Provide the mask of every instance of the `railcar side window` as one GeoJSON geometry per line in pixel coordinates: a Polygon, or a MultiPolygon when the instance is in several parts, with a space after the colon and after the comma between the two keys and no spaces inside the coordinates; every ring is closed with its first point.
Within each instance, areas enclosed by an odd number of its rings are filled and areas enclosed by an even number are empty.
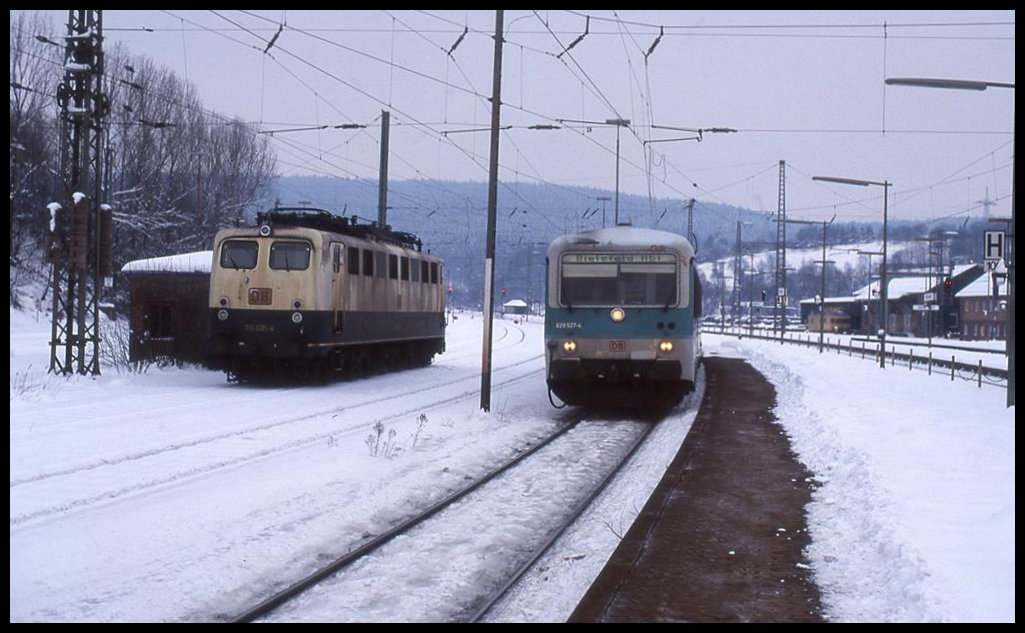
{"type": "Polygon", "coordinates": [[[307,242],[276,241],[271,244],[269,265],[271,269],[291,271],[308,269],[310,263],[311,245],[307,242]]]}
{"type": "Polygon", "coordinates": [[[244,240],[228,240],[223,243],[221,249],[220,265],[222,268],[243,269],[253,269],[256,265],[259,246],[256,241],[244,240]]]}

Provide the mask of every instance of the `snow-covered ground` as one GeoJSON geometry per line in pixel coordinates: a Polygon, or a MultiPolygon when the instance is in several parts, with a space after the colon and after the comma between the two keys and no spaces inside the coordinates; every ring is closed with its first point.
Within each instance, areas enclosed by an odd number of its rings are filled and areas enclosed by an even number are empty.
{"type": "MultiPolygon", "coordinates": [[[[235,614],[312,569],[320,556],[340,552],[488,469],[560,423],[566,413],[551,409],[544,389],[541,324],[500,321],[496,327],[492,412],[478,411],[481,319],[465,314],[448,328],[448,351],[429,368],[322,386],[270,388],[227,384],[221,374],[198,369],[150,369],[144,373],[120,373],[108,367],[99,378],[47,376],[49,321],[11,310],[10,493],[10,620],[21,621],[207,621],[235,614]]],[[[872,362],[771,343],[705,336],[705,353],[749,358],[778,388],[777,413],[800,456],[821,483],[808,510],[813,543],[808,552],[830,618],[837,621],[1014,621],[1014,426],[1001,389],[877,367],[872,362]]],[[[661,424],[625,473],[490,617],[498,621],[558,621],[566,618],[646,500],[689,428],[695,412],[682,406],[661,424]]],[[[409,569],[417,588],[395,591],[386,619],[422,620],[418,593],[431,592],[429,570],[409,569]]],[[[539,520],[528,495],[507,515],[528,528],[539,520]]],[[[570,479],[569,469],[548,469],[544,486],[570,479]]]]}

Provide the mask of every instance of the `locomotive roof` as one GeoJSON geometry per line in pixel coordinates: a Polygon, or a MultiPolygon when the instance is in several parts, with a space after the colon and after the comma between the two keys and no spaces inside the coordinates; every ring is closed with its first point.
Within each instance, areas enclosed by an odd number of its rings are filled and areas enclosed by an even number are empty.
{"type": "Polygon", "coordinates": [[[581,247],[587,249],[613,248],[618,249],[647,249],[653,246],[669,247],[693,254],[693,248],[689,241],[680,234],[653,229],[624,226],[605,228],[564,235],[554,239],[549,248],[549,253],[581,247]]]}
{"type": "Polygon", "coordinates": [[[422,242],[415,234],[391,230],[391,226],[378,226],[376,222],[361,222],[356,216],[349,217],[336,215],[322,209],[299,207],[277,207],[271,210],[257,214],[257,224],[264,225],[315,229],[358,238],[387,243],[415,250],[422,250],[422,242]]]}

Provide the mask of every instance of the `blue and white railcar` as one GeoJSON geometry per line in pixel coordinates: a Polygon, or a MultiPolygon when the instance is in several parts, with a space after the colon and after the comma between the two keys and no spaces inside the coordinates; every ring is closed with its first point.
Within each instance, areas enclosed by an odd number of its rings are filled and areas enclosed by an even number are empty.
{"type": "Polygon", "coordinates": [[[545,325],[547,380],[550,391],[567,404],[604,406],[657,407],[673,406],[694,388],[700,349],[699,325],[701,295],[692,246],[682,235],[664,231],[623,226],[565,235],[554,240],[547,252],[547,299],[545,325]]]}

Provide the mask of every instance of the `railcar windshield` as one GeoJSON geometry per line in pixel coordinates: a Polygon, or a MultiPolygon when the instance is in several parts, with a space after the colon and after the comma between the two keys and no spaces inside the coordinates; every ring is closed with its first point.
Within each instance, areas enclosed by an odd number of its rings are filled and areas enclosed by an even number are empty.
{"type": "Polygon", "coordinates": [[[271,269],[289,271],[304,270],[308,268],[310,263],[311,246],[308,242],[276,241],[271,244],[269,265],[271,269]]]}
{"type": "Polygon", "coordinates": [[[257,241],[247,240],[228,240],[223,243],[221,248],[220,265],[223,268],[242,269],[253,269],[256,265],[259,247],[257,241]]]}
{"type": "Polygon", "coordinates": [[[563,255],[561,264],[560,303],[565,307],[606,306],[624,305],[669,307],[678,304],[678,262],[676,256],[670,253],[569,253],[563,255]]]}

